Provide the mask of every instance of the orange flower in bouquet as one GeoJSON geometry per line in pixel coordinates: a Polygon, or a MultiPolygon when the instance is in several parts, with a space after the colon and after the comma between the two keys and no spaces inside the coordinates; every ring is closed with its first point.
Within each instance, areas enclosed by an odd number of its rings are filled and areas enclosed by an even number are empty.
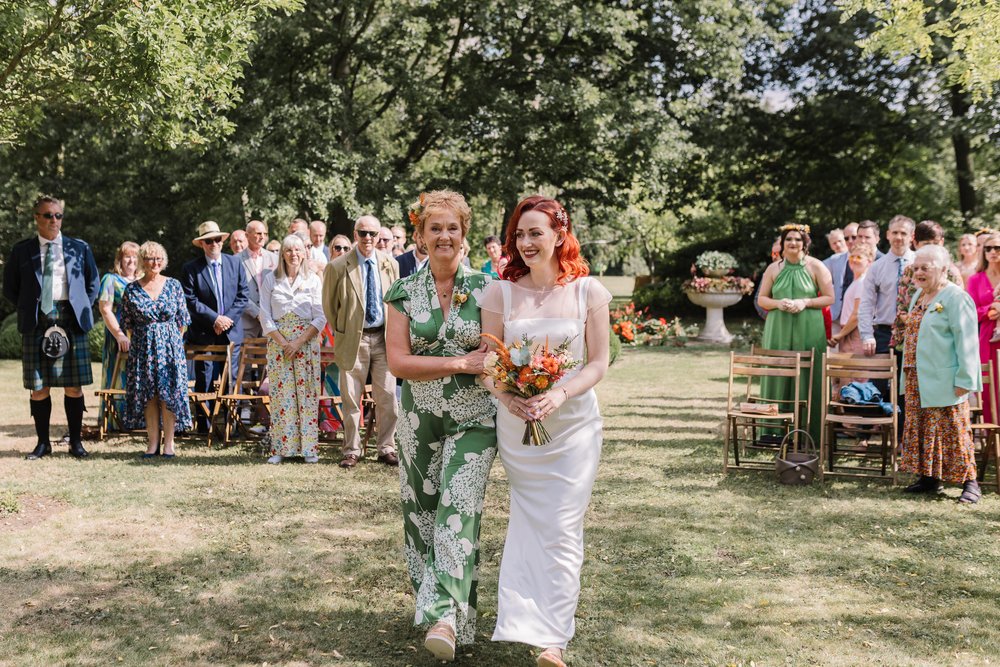
{"type": "MultiPolygon", "coordinates": [[[[495,350],[489,353],[484,363],[486,375],[493,378],[495,385],[504,391],[526,399],[537,395],[549,389],[571,369],[579,365],[581,360],[573,359],[569,352],[570,339],[565,340],[557,348],[550,348],[548,338],[542,346],[525,336],[509,345],[489,334],[481,335],[496,344],[495,350]]],[[[547,444],[551,439],[540,420],[527,420],[522,441],[523,445],[540,446],[547,444]]]]}

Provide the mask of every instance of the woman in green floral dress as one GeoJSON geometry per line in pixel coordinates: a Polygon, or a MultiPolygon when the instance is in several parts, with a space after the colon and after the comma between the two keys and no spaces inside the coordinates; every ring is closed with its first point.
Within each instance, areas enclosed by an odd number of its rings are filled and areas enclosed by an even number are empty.
{"type": "Polygon", "coordinates": [[[462,245],[469,228],[471,212],[463,197],[455,192],[436,191],[423,194],[411,210],[410,218],[429,251],[429,266],[395,283],[384,298],[390,307],[386,333],[389,367],[395,376],[403,379],[400,418],[396,428],[405,537],[404,553],[416,598],[415,625],[431,625],[424,645],[437,659],[454,660],[456,645],[474,641],[480,520],[487,480],[496,451],[495,400],[477,379],[484,372],[485,346],[481,345],[480,301],[490,277],[461,265],[462,245]]]}

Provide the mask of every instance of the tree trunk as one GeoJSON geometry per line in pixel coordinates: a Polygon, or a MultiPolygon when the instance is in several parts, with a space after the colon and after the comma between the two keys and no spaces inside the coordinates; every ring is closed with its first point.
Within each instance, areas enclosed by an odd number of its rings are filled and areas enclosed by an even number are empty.
{"type": "Polygon", "coordinates": [[[963,217],[967,220],[973,217],[977,210],[977,198],[974,183],[974,177],[972,161],[972,151],[969,138],[960,123],[966,118],[970,107],[968,96],[957,86],[953,86],[950,91],[950,103],[954,124],[952,132],[952,142],[955,156],[956,174],[959,196],[959,204],[963,217]]]}

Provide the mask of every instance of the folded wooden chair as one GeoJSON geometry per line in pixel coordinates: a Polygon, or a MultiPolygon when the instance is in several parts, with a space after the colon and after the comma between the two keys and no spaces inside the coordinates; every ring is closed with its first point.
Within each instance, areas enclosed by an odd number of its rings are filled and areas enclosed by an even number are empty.
{"type": "Polygon", "coordinates": [[[820,473],[821,479],[827,476],[864,477],[891,480],[894,485],[898,477],[897,451],[899,439],[895,409],[898,397],[896,358],[890,354],[867,356],[860,354],[833,353],[823,355],[822,368],[821,435],[821,460],[825,464],[820,473]],[[845,403],[833,391],[834,380],[849,381],[857,377],[889,381],[889,396],[882,396],[883,401],[893,406],[893,414],[886,415],[879,406],[845,403]],[[863,430],[879,438],[880,444],[876,446],[860,447],[841,444],[838,440],[838,434],[853,434],[863,430]],[[874,458],[878,461],[877,466],[868,463],[874,458]]]}

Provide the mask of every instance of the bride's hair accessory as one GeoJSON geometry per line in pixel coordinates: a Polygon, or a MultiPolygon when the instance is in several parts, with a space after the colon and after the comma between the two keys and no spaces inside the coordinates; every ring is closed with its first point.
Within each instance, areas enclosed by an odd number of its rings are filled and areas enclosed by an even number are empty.
{"type": "Polygon", "coordinates": [[[567,229],[569,225],[569,218],[564,208],[560,207],[554,214],[555,219],[558,224],[562,230],[567,229]]]}
{"type": "Polygon", "coordinates": [[[778,232],[795,231],[807,234],[810,234],[810,226],[805,224],[790,223],[780,227],[778,232]]]}

